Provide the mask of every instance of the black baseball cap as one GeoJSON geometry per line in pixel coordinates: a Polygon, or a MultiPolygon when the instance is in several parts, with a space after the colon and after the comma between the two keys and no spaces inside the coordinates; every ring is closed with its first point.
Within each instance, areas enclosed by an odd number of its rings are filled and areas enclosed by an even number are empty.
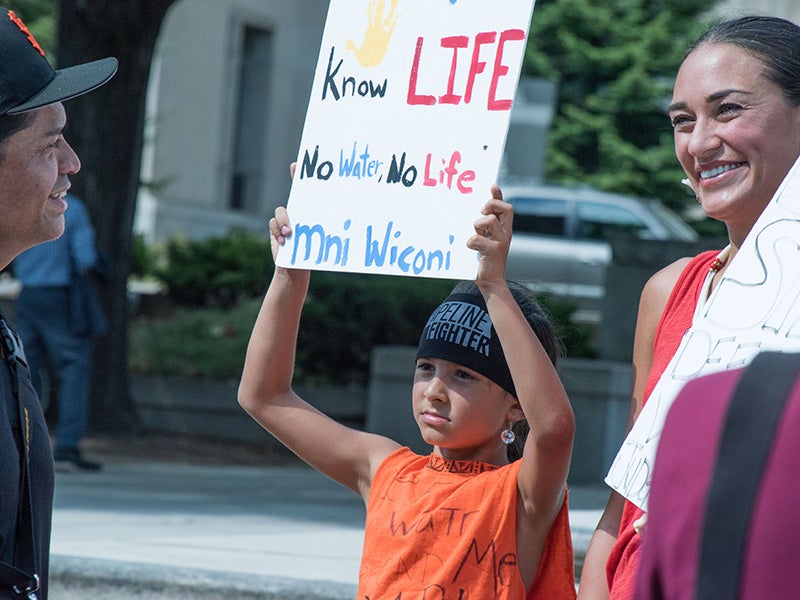
{"type": "Polygon", "coordinates": [[[118,63],[116,58],[111,57],[54,71],[45,57],[45,53],[23,22],[13,11],[0,7],[0,115],[20,113],[58,102],[70,99],[90,91],[107,82],[117,71],[118,63]]]}

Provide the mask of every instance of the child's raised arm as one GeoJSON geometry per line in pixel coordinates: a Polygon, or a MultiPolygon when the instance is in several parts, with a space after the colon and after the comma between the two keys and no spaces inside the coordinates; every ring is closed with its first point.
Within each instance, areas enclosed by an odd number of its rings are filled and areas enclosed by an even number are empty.
{"type": "MultiPolygon", "coordinates": [[[[254,326],[248,346],[238,394],[239,403],[255,420],[299,457],[318,470],[360,494],[366,501],[373,472],[382,459],[400,445],[387,438],[369,434],[343,426],[301,399],[292,389],[296,344],[303,304],[309,287],[310,277],[309,271],[276,267],[273,277],[254,326]]],[[[285,208],[278,208],[269,226],[274,258],[292,231],[285,208]]],[[[331,352],[335,352],[335,340],[331,340],[331,352]]]]}
{"type": "Polygon", "coordinates": [[[494,326],[503,348],[520,404],[531,430],[525,444],[518,480],[521,501],[530,524],[539,535],[546,535],[552,521],[562,505],[571,456],[574,431],[574,415],[566,393],[554,366],[512,295],[505,278],[505,266],[512,234],[513,210],[511,205],[503,201],[501,191],[495,186],[492,191],[493,198],[484,206],[483,215],[475,224],[475,233],[468,245],[481,253],[476,283],[484,297],[494,326]]]}

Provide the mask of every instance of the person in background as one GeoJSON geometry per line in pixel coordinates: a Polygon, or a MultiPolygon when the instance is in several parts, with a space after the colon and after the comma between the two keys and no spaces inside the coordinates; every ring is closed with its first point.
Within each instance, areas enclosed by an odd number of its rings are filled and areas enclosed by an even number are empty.
{"type": "MultiPolygon", "coordinates": [[[[80,171],[80,161],[63,136],[67,120],[62,102],[102,85],[113,76],[117,68],[117,59],[108,58],[56,71],[49,64],[42,49],[20,19],[11,11],[0,7],[0,177],[0,269],[7,267],[15,257],[32,246],[58,237],[64,232],[65,196],[70,186],[69,176],[80,171]]],[[[0,600],[24,598],[28,600],[47,600],[51,523],[54,477],[51,445],[40,403],[31,383],[22,347],[11,323],[0,310],[0,600]]]]}
{"type": "MultiPolygon", "coordinates": [[[[301,399],[291,388],[298,327],[310,280],[307,270],[276,268],[249,342],[239,393],[239,403],[262,426],[310,465],[360,495],[367,508],[364,546],[359,576],[358,598],[441,597],[491,598],[495,600],[568,600],[576,597],[566,484],[574,432],[574,414],[555,368],[558,344],[552,326],[525,286],[509,286],[504,275],[512,228],[513,210],[496,187],[475,223],[475,233],[467,245],[481,254],[476,281],[459,283],[426,323],[419,343],[411,397],[412,410],[423,439],[433,447],[431,455],[418,455],[390,438],[342,426],[301,399]],[[508,450],[518,436],[513,425],[528,421],[531,430],[522,444],[521,456],[508,450]]],[[[269,225],[274,257],[292,230],[285,208],[278,208],[269,225]]]]}
{"type": "Polygon", "coordinates": [[[703,376],[688,382],[677,396],[667,416],[657,454],[648,506],[648,518],[644,533],[635,596],[636,600],[693,600],[697,598],[734,598],[745,600],[800,598],[800,584],[793,574],[800,548],[800,485],[795,475],[800,471],[800,387],[797,376],[800,355],[762,352],[746,367],[703,376]]]}
{"type": "MultiPolygon", "coordinates": [[[[708,30],[687,51],[676,78],[668,114],[674,131],[675,153],[705,214],[726,224],[730,244],[724,250],[705,252],[693,258],[683,258],[654,274],[642,290],[635,334],[633,357],[633,383],[630,428],[681,342],[695,315],[703,307],[744,240],[800,154],[800,27],[789,21],[774,17],[748,16],[719,23],[708,30]]],[[[582,573],[579,594],[580,600],[631,599],[642,537],[638,531],[645,515],[642,510],[613,491],[589,545],[582,573]]]]}
{"type": "Polygon", "coordinates": [[[94,290],[93,279],[106,279],[95,243],[95,233],[83,202],[70,193],[66,198],[69,209],[65,214],[65,232],[59,238],[33,247],[20,254],[12,263],[14,275],[23,285],[16,303],[15,322],[24,347],[35,390],[42,397],[41,374],[48,364],[55,377],[58,418],[54,448],[56,470],[98,470],[100,465],[83,457],[79,445],[87,429],[91,386],[94,338],[107,333],[107,325],[94,290]]]}

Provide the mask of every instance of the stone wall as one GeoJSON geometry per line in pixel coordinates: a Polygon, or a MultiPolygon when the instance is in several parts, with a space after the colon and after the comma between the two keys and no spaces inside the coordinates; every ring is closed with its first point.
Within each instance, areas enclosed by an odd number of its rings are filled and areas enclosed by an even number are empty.
{"type": "MultiPolygon", "coordinates": [[[[237,381],[191,380],[158,376],[145,376],[131,373],[131,393],[141,428],[149,431],[172,432],[230,440],[260,442],[279,448],[279,443],[256,424],[239,406],[236,399],[237,381]]],[[[571,401],[576,418],[576,433],[570,477],[571,485],[600,485],[624,436],[630,392],[630,366],[626,363],[595,360],[563,359],[559,371],[571,401]]],[[[352,388],[299,386],[297,392],[316,407],[344,424],[389,436],[422,454],[431,450],[421,439],[411,412],[411,388],[416,348],[406,346],[385,346],[374,348],[369,386],[352,388]]]]}
{"type": "Polygon", "coordinates": [[[639,302],[642,289],[649,278],[660,269],[683,257],[693,256],[705,250],[714,249],[721,249],[728,243],[725,239],[704,238],[694,243],[682,241],[644,240],[634,238],[620,237],[612,240],[612,261],[606,271],[605,280],[605,293],[602,305],[603,318],[598,328],[597,339],[597,348],[599,357],[606,360],[631,362],[633,342],[639,302]]]}

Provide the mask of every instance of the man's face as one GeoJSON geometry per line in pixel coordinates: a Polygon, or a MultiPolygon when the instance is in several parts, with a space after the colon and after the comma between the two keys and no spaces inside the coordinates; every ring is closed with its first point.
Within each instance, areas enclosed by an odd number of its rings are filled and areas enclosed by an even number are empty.
{"type": "Polygon", "coordinates": [[[0,268],[4,267],[18,254],[32,246],[59,237],[64,231],[64,213],[67,207],[64,195],[70,186],[68,175],[78,172],[81,164],[77,156],[64,138],[63,131],[66,125],[66,116],[62,103],[56,103],[32,111],[33,118],[29,126],[13,134],[5,142],[0,163],[0,268]]]}

